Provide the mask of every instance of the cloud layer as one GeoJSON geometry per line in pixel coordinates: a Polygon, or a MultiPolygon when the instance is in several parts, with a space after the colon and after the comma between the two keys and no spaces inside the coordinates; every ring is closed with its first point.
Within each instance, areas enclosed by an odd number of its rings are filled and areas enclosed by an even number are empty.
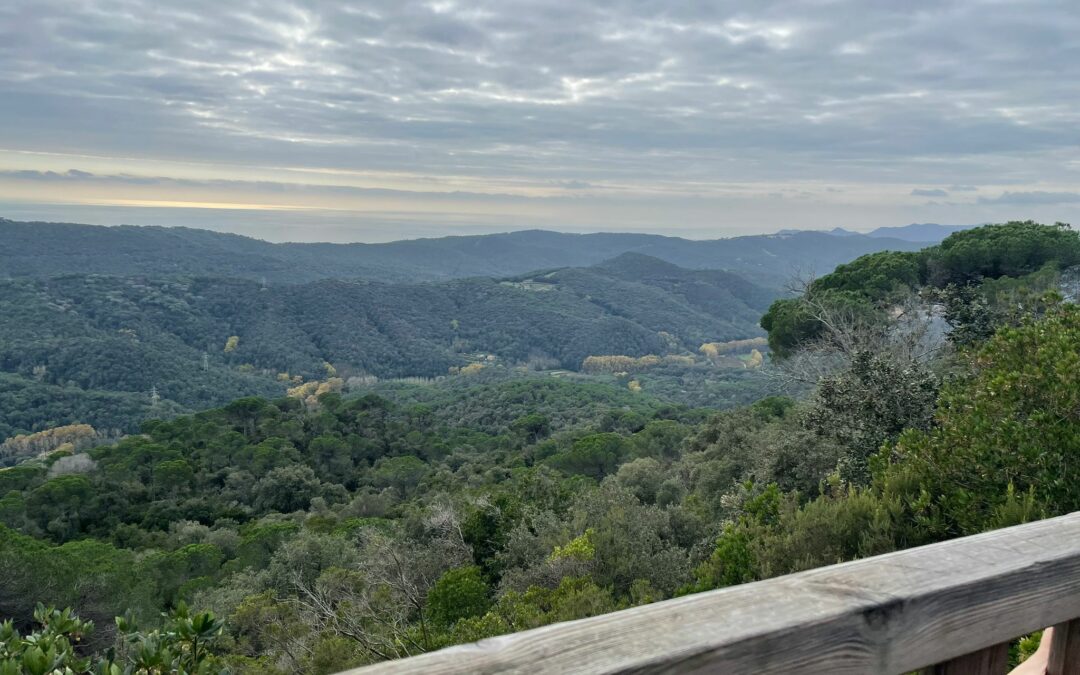
{"type": "MultiPolygon", "coordinates": [[[[659,228],[680,226],[680,200],[706,200],[718,228],[893,224],[937,216],[967,222],[1007,215],[1002,207],[1054,207],[1064,220],[1076,207],[1080,136],[1080,89],[1061,86],[1076,79],[1080,55],[1080,16],[1071,0],[887,2],[831,1],[673,3],[654,0],[432,2],[252,0],[14,0],[0,6],[0,166],[0,201],[17,199],[32,170],[65,182],[98,186],[109,176],[106,198],[120,200],[122,181],[146,194],[140,178],[156,180],[161,202],[172,199],[160,178],[201,181],[214,202],[228,199],[229,182],[247,182],[243,199],[290,184],[424,193],[467,192],[450,201],[476,203],[492,192],[509,227],[518,213],[508,195],[555,201],[558,223],[575,224],[566,202],[582,204],[578,224],[619,229],[617,205],[651,197],[659,228]]],[[[363,196],[327,196],[327,207],[353,209],[363,196]]],[[[708,220],[688,206],[691,227],[707,227],[708,220]]],[[[33,198],[49,203],[44,187],[33,198]]]]}

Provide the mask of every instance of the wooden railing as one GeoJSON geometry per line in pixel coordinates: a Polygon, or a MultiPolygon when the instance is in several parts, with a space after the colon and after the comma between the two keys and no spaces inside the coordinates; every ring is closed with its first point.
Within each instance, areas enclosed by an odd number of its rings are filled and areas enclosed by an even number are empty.
{"type": "Polygon", "coordinates": [[[1066,516],[730,588],[703,593],[577,621],[566,622],[350,671],[347,675],[483,673],[760,673],[898,674],[917,671],[955,675],[1007,672],[1008,643],[1017,637],[1047,627],[1055,626],[1048,671],[1054,675],[1080,675],[1080,512],[1066,516]]]}

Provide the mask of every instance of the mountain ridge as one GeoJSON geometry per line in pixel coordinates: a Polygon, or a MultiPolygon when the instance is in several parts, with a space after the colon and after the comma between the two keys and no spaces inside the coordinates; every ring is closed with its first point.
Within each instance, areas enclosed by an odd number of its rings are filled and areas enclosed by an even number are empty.
{"type": "Polygon", "coordinates": [[[272,243],[239,235],[189,228],[126,225],[117,227],[0,220],[0,277],[49,277],[76,271],[103,275],[202,276],[235,277],[279,283],[302,283],[324,278],[365,278],[396,282],[444,280],[480,276],[499,278],[528,273],[536,269],[590,266],[631,251],[649,255],[685,268],[723,270],[737,273],[759,284],[779,288],[796,273],[826,272],[861,255],[886,249],[912,250],[912,242],[863,236],[840,237],[818,232],[748,236],[698,241],[652,234],[624,233],[571,234],[540,230],[408,240],[380,244],[272,243]]]}
{"type": "MultiPolygon", "coordinates": [[[[934,223],[914,223],[902,226],[889,226],[879,227],[864,233],[839,227],[820,232],[837,237],[867,237],[881,239],[887,239],[922,244],[931,244],[938,243],[955,232],[979,227],[979,225],[945,225],[934,223]]],[[[778,232],[778,234],[797,234],[808,230],[786,229],[778,232]]]]}

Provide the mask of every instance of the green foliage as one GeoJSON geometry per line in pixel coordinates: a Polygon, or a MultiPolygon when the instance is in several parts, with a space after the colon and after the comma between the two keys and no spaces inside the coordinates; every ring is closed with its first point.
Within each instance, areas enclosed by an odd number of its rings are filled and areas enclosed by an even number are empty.
{"type": "Polygon", "coordinates": [[[392,487],[405,492],[415,487],[423,477],[428,469],[427,465],[416,456],[406,456],[383,459],[378,465],[374,473],[376,485],[392,487]]]}
{"type": "Polygon", "coordinates": [[[191,613],[184,604],[164,616],[164,626],[148,632],[140,632],[131,616],[115,618],[121,638],[120,651],[112,649],[98,657],[80,655],[82,644],[94,628],[93,622],[81,620],[70,608],[59,610],[38,604],[34,612],[34,621],[41,627],[24,636],[16,630],[11,619],[0,624],[0,673],[15,675],[43,675],[55,673],[94,673],[98,675],[120,675],[124,673],[172,673],[178,675],[206,675],[223,671],[213,652],[223,633],[223,625],[210,613],[191,613]]]}
{"type": "Polygon", "coordinates": [[[489,588],[483,577],[481,569],[475,565],[448,570],[434,585],[428,593],[427,600],[431,620],[438,625],[448,627],[460,620],[483,615],[491,604],[489,588]]]}
{"type": "Polygon", "coordinates": [[[839,476],[848,483],[864,485],[870,481],[869,458],[888,440],[893,440],[906,429],[926,430],[930,427],[939,386],[939,378],[923,364],[916,362],[902,363],[881,354],[860,351],[855,355],[849,369],[822,379],[804,414],[804,425],[820,435],[833,439],[846,449],[839,463],[839,476]]]}
{"type": "Polygon", "coordinates": [[[91,659],[78,655],[79,644],[93,629],[93,622],[80,620],[70,609],[59,610],[39,604],[34,611],[34,621],[41,626],[38,630],[24,636],[16,630],[11,619],[0,623],[0,673],[15,675],[45,675],[49,673],[83,673],[91,671],[91,659]]]}
{"type": "MultiPolygon", "coordinates": [[[[63,607],[75,607],[81,616],[100,625],[109,626],[113,617],[129,609],[144,615],[152,614],[155,606],[152,595],[153,581],[142,575],[134,553],[116,548],[109,543],[98,541],[81,541],[53,546],[0,525],[0,565],[6,572],[4,584],[0,585],[0,616],[16,618],[20,624],[27,624],[33,619],[30,612],[37,603],[63,607]]],[[[108,642],[110,638],[107,630],[94,635],[92,639],[108,642]]],[[[100,647],[104,643],[94,641],[91,646],[100,647]]]]}
{"type": "Polygon", "coordinates": [[[811,292],[815,294],[830,292],[850,292],[862,295],[874,301],[879,301],[920,285],[925,280],[925,252],[907,252],[883,251],[861,257],[850,263],[838,266],[833,272],[814,281],[811,286],[811,292]]]}
{"type": "Polygon", "coordinates": [[[1010,665],[1014,667],[1032,657],[1039,648],[1044,631],[1037,631],[1037,632],[1024,636],[1010,646],[1010,665]]]}
{"type": "Polygon", "coordinates": [[[516,419],[510,426],[510,429],[523,435],[527,442],[535,442],[543,438],[549,434],[551,430],[551,423],[547,416],[537,413],[532,413],[516,419]]]}
{"type": "Polygon", "coordinates": [[[584,475],[597,480],[613,472],[627,451],[626,443],[621,435],[610,432],[590,435],[577,440],[569,450],[552,457],[549,461],[551,465],[567,473],[584,475]]]}
{"type": "Polygon", "coordinates": [[[556,546],[549,557],[549,561],[554,562],[562,560],[570,560],[584,562],[594,561],[596,553],[592,538],[596,533],[591,527],[582,535],[573,539],[564,546],[556,546]]]}
{"type": "Polygon", "coordinates": [[[987,315],[987,308],[979,306],[969,290],[956,290],[985,279],[1026,277],[1045,269],[1059,270],[1080,263],[1080,235],[1064,224],[1043,225],[1027,221],[984,226],[953,233],[940,244],[917,252],[880,252],[861,257],[812,282],[803,298],[776,300],[762,319],[761,325],[769,334],[770,347],[778,357],[789,356],[797,346],[813,340],[822,334],[824,327],[819,320],[821,309],[851,313],[864,322],[884,322],[887,317],[885,310],[906,294],[924,287],[946,290],[937,298],[945,302],[947,315],[959,330],[957,341],[964,344],[988,336],[1001,321],[987,315]]]}
{"type": "Polygon", "coordinates": [[[499,368],[488,368],[479,376],[467,378],[451,378],[426,384],[386,381],[358,388],[357,394],[376,394],[404,407],[426,405],[431,411],[433,423],[463,426],[490,433],[503,433],[510,430],[529,443],[538,441],[555,431],[594,424],[597,418],[612,409],[625,408],[648,415],[658,411],[663,403],[653,398],[636,396],[604,378],[577,376],[556,378],[545,374],[527,374],[499,368]]]}
{"type": "Polygon", "coordinates": [[[976,532],[988,527],[1013,494],[1033,493],[1035,512],[1052,516],[1080,509],[1080,476],[1074,460],[1080,448],[1080,311],[1072,304],[1059,306],[1044,319],[1001,330],[974,355],[974,375],[943,390],[933,430],[905,432],[890,453],[897,468],[886,471],[883,479],[888,481],[901,472],[912,472],[915,482],[932,497],[926,507],[946,533],[954,535],[976,532]]]}
{"type": "Polygon", "coordinates": [[[203,675],[222,671],[222,663],[212,654],[223,636],[224,626],[211,612],[193,613],[182,603],[172,611],[163,616],[164,622],[162,627],[149,631],[140,631],[131,616],[117,617],[116,623],[124,644],[123,652],[131,670],[137,673],[175,673],[179,675],[203,675]]]}
{"type": "Polygon", "coordinates": [[[927,295],[942,306],[945,319],[951,328],[948,339],[955,344],[966,347],[979,344],[987,339],[1003,325],[1017,325],[1026,317],[1039,316],[1046,311],[1061,282],[1061,276],[1054,264],[1049,264],[1038,271],[1019,278],[1005,277],[984,280],[980,283],[957,284],[952,282],[940,289],[934,289],[927,295]]]}
{"type": "Polygon", "coordinates": [[[943,307],[944,317],[951,327],[950,340],[957,345],[966,346],[982,342],[993,334],[1001,322],[1001,317],[996,315],[990,303],[974,284],[964,285],[949,284],[930,296],[943,307]]]}
{"type": "Polygon", "coordinates": [[[824,494],[804,504],[794,493],[779,502],[767,491],[747,497],[735,522],[724,529],[709,560],[697,568],[692,591],[763,578],[1069,512],[1080,509],[1080,480],[1072,461],[1080,451],[1079,399],[1080,317],[1076,304],[1051,307],[1043,318],[1027,320],[1017,327],[1004,326],[978,350],[968,353],[970,373],[944,385],[932,423],[910,427],[870,462],[875,478],[870,488],[841,488],[836,477],[830,477],[824,494]]]}
{"type": "MultiPolygon", "coordinates": [[[[142,393],[120,392],[83,388],[72,383],[52,384],[24,375],[0,372],[0,426],[0,438],[8,438],[17,434],[35,432],[90,420],[99,429],[111,433],[135,430],[140,422],[152,414],[150,397],[142,393]]],[[[154,416],[171,417],[189,410],[172,401],[161,401],[153,412],[154,416]]],[[[0,464],[8,461],[6,457],[0,460],[0,464]]]]}
{"type": "Polygon", "coordinates": [[[1018,277],[1033,273],[1050,263],[1060,268],[1080,264],[1080,236],[1065,224],[1043,225],[1030,221],[1005,223],[956,232],[927,252],[930,283],[939,287],[951,283],[965,283],[979,278],[1018,277]]]}
{"type": "MultiPolygon", "coordinates": [[[[709,412],[666,403],[653,392],[665,390],[727,406],[774,393],[758,375],[726,376],[714,364],[659,366],[639,376],[644,391],[635,396],[614,376],[524,373],[495,359],[473,377],[417,383],[364,381],[354,392],[307,399],[243,397],[217,409],[143,424],[143,433],[39,458],[28,452],[0,473],[0,614],[14,620],[0,631],[5,658],[38,668],[60,661],[136,671],[326,673],[466,641],[603,613],[692,591],[727,586],[1080,509],[1075,463],[1080,435],[1080,314],[1053,298],[1030,302],[1060,279],[1052,264],[1031,275],[956,287],[955,333],[968,325],[974,338],[960,351],[897,360],[884,351],[851,352],[805,399],[767,396],[751,406],[709,412]],[[94,634],[63,611],[31,641],[14,632],[30,626],[38,602],[73,609],[100,627],[94,634]]],[[[420,343],[396,333],[369,355],[349,343],[368,339],[356,326],[319,328],[331,309],[310,288],[260,292],[261,311],[295,313],[303,334],[278,330],[283,355],[302,353],[322,375],[327,361],[344,372],[365,358],[396,359],[385,366],[434,362],[457,351],[486,321],[467,299],[479,289],[503,316],[527,293],[533,306],[556,315],[564,306],[555,294],[595,293],[569,321],[621,331],[614,314],[646,329],[627,343],[673,349],[703,323],[663,336],[618,293],[625,283],[648,286],[642,297],[676,301],[700,316],[728,302],[708,297],[728,276],[674,270],[633,256],[588,271],[562,271],[501,283],[456,282],[438,287],[326,282],[319,290],[350,317],[366,316],[376,297],[398,298],[394,316],[369,316],[380,336],[387,326],[434,326],[420,343]],[[415,305],[433,316],[410,316],[415,305]]],[[[245,285],[74,279],[51,280],[43,293],[98,284],[86,297],[102,311],[155,298],[141,319],[171,326],[158,312],[188,317],[244,315],[245,285]]],[[[882,254],[843,267],[818,293],[870,326],[886,305],[941,267],[923,256],[882,254]]],[[[216,357],[227,336],[238,335],[237,362],[264,364],[277,358],[269,327],[210,323],[191,327],[192,346],[213,334],[216,357]]],[[[491,353],[515,355],[524,320],[491,338],[491,353]]],[[[17,376],[54,388],[47,373],[32,370],[17,376]]],[[[559,342],[577,340],[563,323],[559,342]]],[[[785,350],[802,343],[794,328],[785,350]]]]}
{"type": "MultiPolygon", "coordinates": [[[[275,660],[306,673],[331,665],[283,652],[295,640],[298,655],[316,645],[349,640],[334,668],[444,644],[461,624],[487,617],[489,606],[521,580],[536,579],[547,589],[595,564],[595,588],[612,587],[619,596],[585,585],[542,613],[552,618],[668,595],[689,574],[685,551],[700,534],[697,522],[679,521],[653,505],[655,484],[636,495],[610,486],[601,495],[582,471],[601,479],[638,454],[659,475],[669,471],[658,459],[675,460],[696,416],[681,408],[645,405],[636,410],[604,409],[579,427],[550,428],[542,442],[577,468],[569,477],[539,461],[531,431],[544,429],[544,420],[536,417],[515,429],[503,424],[488,432],[444,423],[436,413],[419,415],[414,405],[399,407],[371,395],[353,399],[324,396],[313,409],[292,400],[239,399],[221,409],[145,425],[145,433],[88,450],[95,468],[90,473],[54,476],[44,467],[23,465],[0,471],[4,487],[0,516],[26,535],[0,528],[0,563],[18,571],[0,591],[0,611],[26,622],[26,610],[39,600],[72,606],[108,628],[95,637],[98,652],[114,640],[109,618],[130,608],[141,623],[190,601],[232,618],[227,658],[238,667],[275,660]],[[593,560],[574,555],[550,558],[552,550],[574,539],[562,532],[595,533],[593,560]],[[360,642],[334,627],[346,621],[398,626],[360,642]],[[404,583],[386,564],[397,548],[407,550],[408,568],[421,575],[404,583]],[[334,617],[312,615],[299,600],[320,593],[334,617]],[[268,617],[302,624],[291,633],[269,637],[268,617]],[[523,551],[522,528],[539,527],[540,539],[523,551]]],[[[561,384],[556,391],[572,395],[573,385],[561,384]]]]}
{"type": "Polygon", "coordinates": [[[76,421],[90,423],[96,428],[135,431],[144,419],[221,405],[245,395],[278,396],[286,391],[277,373],[293,373],[314,382],[330,374],[434,377],[488,355],[507,365],[547,364],[576,369],[591,354],[620,353],[634,356],[695,348],[704,340],[743,338],[757,333],[756,318],[775,294],[728,273],[673,269],[662,277],[641,278],[621,266],[562,270],[544,275],[544,284],[560,292],[537,292],[519,282],[477,278],[425,285],[327,281],[268,287],[254,281],[214,278],[153,279],[70,275],[48,280],[0,280],[0,403],[0,437],[76,421]],[[677,337],[673,345],[659,333],[677,337]]]}
{"type": "Polygon", "coordinates": [[[463,620],[456,624],[450,638],[454,642],[473,641],[502,634],[535,628],[557,622],[593,616],[613,611],[619,608],[610,593],[587,578],[563,578],[556,589],[550,589],[534,586],[521,593],[512,591],[503,595],[492,610],[482,616],[463,620]]]}
{"type": "Polygon", "coordinates": [[[799,344],[817,337],[822,331],[822,326],[799,299],[786,298],[775,301],[760,320],[761,327],[768,332],[769,347],[774,354],[781,357],[790,355],[799,344]]]}
{"type": "Polygon", "coordinates": [[[724,529],[709,559],[695,570],[695,584],[685,589],[691,592],[697,592],[751,582],[757,578],[758,566],[752,547],[752,529],[745,524],[737,525],[728,524],[724,529]]]}

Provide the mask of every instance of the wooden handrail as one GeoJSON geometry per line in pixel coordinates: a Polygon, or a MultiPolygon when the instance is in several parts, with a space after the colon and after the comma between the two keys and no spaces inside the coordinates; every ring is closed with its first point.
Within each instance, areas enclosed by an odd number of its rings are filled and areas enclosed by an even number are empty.
{"type": "Polygon", "coordinates": [[[1080,664],[1063,661],[1080,650],[1080,645],[1066,645],[1064,636],[1078,632],[1080,612],[1080,512],[1065,516],[744,585],[689,596],[586,619],[562,623],[349,671],[347,675],[485,673],[759,673],[899,674],[930,667],[925,673],[1004,673],[1000,645],[1035,630],[1062,623],[1053,640],[1063,642],[1051,660],[1065,673],[1080,673],[1080,664]]]}

